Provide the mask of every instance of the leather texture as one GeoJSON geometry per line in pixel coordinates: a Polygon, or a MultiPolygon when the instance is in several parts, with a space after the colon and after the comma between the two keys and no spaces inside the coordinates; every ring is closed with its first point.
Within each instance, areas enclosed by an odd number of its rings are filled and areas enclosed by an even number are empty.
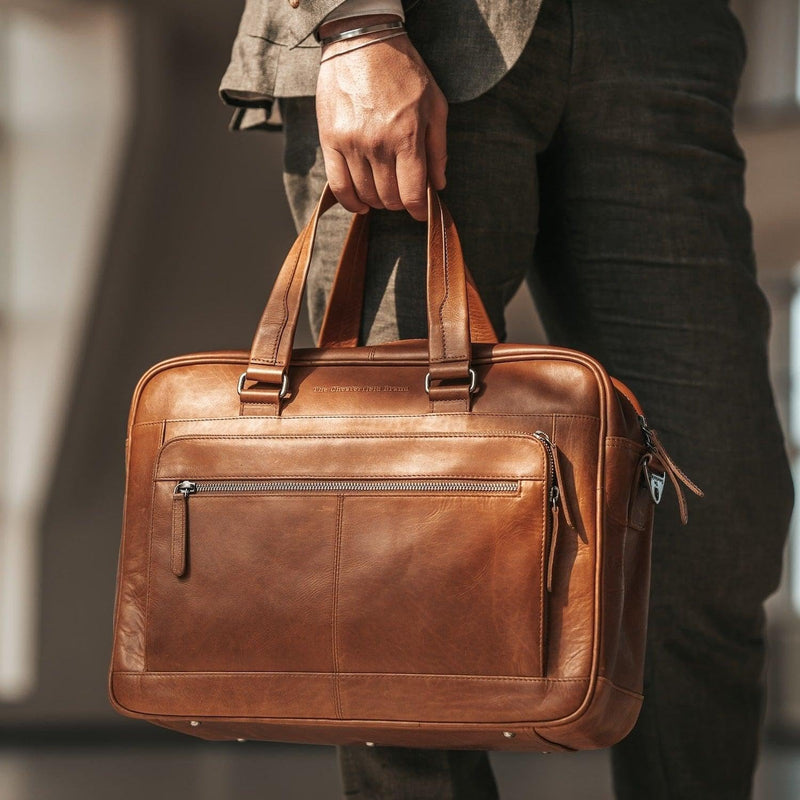
{"type": "Polygon", "coordinates": [[[143,376],[134,394],[128,426],[126,499],[118,577],[109,691],[112,705],[122,713],[202,738],[543,751],[607,747],[625,736],[637,719],[641,698],[654,503],[645,477],[659,471],[686,483],[646,424],[635,397],[586,354],[561,348],[498,343],[465,268],[454,222],[434,191],[428,191],[428,339],[356,347],[361,300],[346,301],[363,286],[366,220],[353,220],[317,349],[293,349],[294,334],[319,216],[336,202],[327,185],[315,212],[289,252],[248,352],[227,351],[186,355],[156,365],[143,376]]]}

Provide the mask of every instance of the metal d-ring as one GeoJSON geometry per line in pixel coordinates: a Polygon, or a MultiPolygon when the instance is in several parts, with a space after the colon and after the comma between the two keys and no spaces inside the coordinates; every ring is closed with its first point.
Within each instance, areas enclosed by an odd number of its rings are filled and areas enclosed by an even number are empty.
{"type": "MultiPolygon", "coordinates": [[[[281,387],[278,396],[281,400],[288,394],[289,388],[288,375],[284,372],[282,376],[281,387]]],[[[244,389],[244,385],[247,378],[247,373],[245,372],[240,375],[237,386],[237,392],[240,397],[244,389]]]]}
{"type": "MultiPolygon", "coordinates": [[[[468,372],[470,377],[469,390],[469,394],[475,394],[478,389],[477,375],[474,369],[469,368],[468,372]]],[[[425,377],[424,387],[427,394],[430,394],[431,382],[431,375],[429,371],[425,377]]]]}

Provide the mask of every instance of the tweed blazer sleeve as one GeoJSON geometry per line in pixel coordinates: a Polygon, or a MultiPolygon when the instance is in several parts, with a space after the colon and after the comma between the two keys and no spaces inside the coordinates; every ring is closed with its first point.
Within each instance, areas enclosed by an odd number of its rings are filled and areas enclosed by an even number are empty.
{"type": "MultiPolygon", "coordinates": [[[[328,13],[341,4],[342,0],[247,0],[234,44],[231,59],[220,86],[220,95],[225,102],[238,108],[230,127],[235,128],[280,129],[269,120],[274,97],[314,96],[319,68],[320,48],[312,34],[328,13]]],[[[532,31],[542,0],[403,0],[408,35],[426,63],[449,102],[460,102],[474,98],[491,88],[515,63],[532,31]]]]}

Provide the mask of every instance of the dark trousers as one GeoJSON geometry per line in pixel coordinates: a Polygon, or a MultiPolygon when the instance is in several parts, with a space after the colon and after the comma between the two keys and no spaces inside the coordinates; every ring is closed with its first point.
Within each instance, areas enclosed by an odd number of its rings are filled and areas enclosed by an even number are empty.
{"type": "MultiPolygon", "coordinates": [[[[476,99],[450,106],[446,200],[457,224],[466,257],[498,332],[504,332],[503,309],[524,279],[528,280],[551,342],[589,352],[633,389],[675,460],[705,489],[706,498],[692,501],[689,526],[681,528],[675,503],[669,498],[657,509],[643,711],[633,732],[611,752],[617,798],[734,800],[750,796],[762,712],[764,641],[763,601],[777,586],[793,491],[767,373],[768,308],[755,280],[750,221],[743,204],[743,156],[733,134],[732,107],[745,54],[739,25],[722,0],[546,0],[523,56],[496,86],[476,99]]],[[[347,747],[339,750],[346,796],[398,800],[494,799],[497,793],[486,753],[347,747]]],[[[363,339],[370,342],[425,336],[424,226],[402,211],[372,213],[363,339]]],[[[280,102],[286,131],[285,184],[297,225],[306,221],[325,181],[311,97],[280,102]]],[[[338,207],[320,235],[310,294],[312,325],[317,330],[349,215],[338,207]]]]}

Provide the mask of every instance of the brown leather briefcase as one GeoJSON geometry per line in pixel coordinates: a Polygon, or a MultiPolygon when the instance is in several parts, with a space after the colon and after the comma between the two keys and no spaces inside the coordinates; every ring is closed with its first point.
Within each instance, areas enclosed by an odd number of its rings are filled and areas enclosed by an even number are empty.
{"type": "Polygon", "coordinates": [[[142,376],[133,398],[127,437],[127,483],[109,688],[113,706],[122,713],[203,738],[545,751],[607,747],[627,734],[641,707],[653,509],[669,476],[686,512],[678,481],[697,490],[670,461],[631,394],[585,353],[552,347],[498,343],[465,267],[454,223],[435,192],[429,190],[428,255],[428,339],[356,347],[365,256],[366,217],[355,216],[338,269],[318,349],[293,350],[292,344],[318,219],[336,201],[327,186],[315,212],[285,260],[250,351],[189,354],[158,364],[142,376]]]}

